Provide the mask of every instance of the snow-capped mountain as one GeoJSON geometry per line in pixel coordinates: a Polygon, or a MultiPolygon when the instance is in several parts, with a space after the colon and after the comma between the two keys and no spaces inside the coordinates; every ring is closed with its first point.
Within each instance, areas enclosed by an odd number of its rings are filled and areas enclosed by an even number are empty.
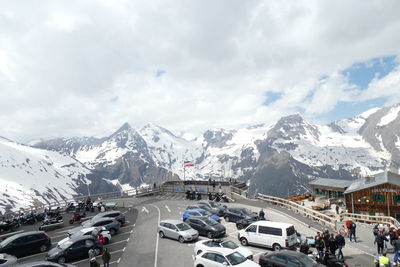
{"type": "Polygon", "coordinates": [[[261,192],[284,196],[309,190],[308,181],[317,177],[352,179],[360,175],[371,174],[390,168],[399,168],[400,164],[400,115],[400,105],[372,109],[352,118],[325,125],[314,124],[307,121],[298,114],[283,117],[274,124],[263,124],[234,130],[214,129],[206,131],[200,136],[191,141],[186,140],[155,124],[148,124],[142,128],[135,130],[127,123],[111,136],[102,138],[83,138],[59,139],[43,141],[34,146],[66,153],[86,165],[93,173],[94,177],[102,178],[112,184],[128,187],[179,178],[183,180],[183,161],[190,160],[195,162],[195,167],[185,168],[186,179],[219,179],[219,177],[240,179],[249,182],[251,193],[261,192]]]}
{"type": "Polygon", "coordinates": [[[51,151],[34,148],[16,143],[1,137],[0,138],[0,180],[1,184],[0,191],[0,211],[3,212],[10,209],[17,209],[21,207],[27,207],[39,203],[44,203],[71,198],[71,197],[80,193],[88,192],[91,182],[86,176],[90,173],[90,170],[76,160],[66,155],[51,151]]]}

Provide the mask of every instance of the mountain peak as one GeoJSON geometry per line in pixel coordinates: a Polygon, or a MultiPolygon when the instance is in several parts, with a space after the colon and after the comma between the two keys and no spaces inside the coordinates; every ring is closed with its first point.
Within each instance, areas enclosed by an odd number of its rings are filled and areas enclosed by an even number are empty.
{"type": "Polygon", "coordinates": [[[126,122],[115,132],[129,131],[133,130],[133,129],[129,123],[127,122],[126,122]]]}

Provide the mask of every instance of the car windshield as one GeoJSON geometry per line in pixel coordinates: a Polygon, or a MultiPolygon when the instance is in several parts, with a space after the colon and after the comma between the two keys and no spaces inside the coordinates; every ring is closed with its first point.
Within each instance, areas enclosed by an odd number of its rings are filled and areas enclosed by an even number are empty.
{"type": "Polygon", "coordinates": [[[219,204],[215,202],[210,202],[208,203],[212,206],[210,207],[217,208],[219,207],[219,204]]]}
{"type": "Polygon", "coordinates": [[[59,248],[64,249],[68,248],[69,246],[73,244],[71,241],[67,241],[65,242],[60,245],[58,245],[59,248]]]}
{"type": "Polygon", "coordinates": [[[179,223],[181,224],[177,224],[176,227],[181,231],[185,231],[190,229],[190,226],[184,223],[179,223]]]}
{"type": "Polygon", "coordinates": [[[209,211],[210,209],[210,207],[203,205],[205,206],[201,205],[203,206],[199,206],[200,208],[206,211],[209,211]]]}
{"type": "Polygon", "coordinates": [[[300,260],[304,265],[306,267],[313,267],[317,265],[317,262],[313,259],[310,257],[306,255],[300,255],[300,260]]]}
{"type": "Polygon", "coordinates": [[[204,221],[207,225],[212,226],[219,224],[217,223],[219,222],[214,221],[216,220],[210,219],[205,219],[204,221]]]}
{"type": "Polygon", "coordinates": [[[242,209],[240,209],[240,212],[245,215],[251,215],[254,213],[249,210],[245,208],[242,209]]]}
{"type": "Polygon", "coordinates": [[[227,248],[234,249],[238,248],[238,245],[231,241],[228,241],[224,242],[220,245],[223,245],[221,246],[227,248]]]}
{"type": "Polygon", "coordinates": [[[227,255],[226,257],[231,265],[237,265],[242,263],[246,261],[246,258],[239,253],[238,252],[234,252],[234,253],[227,255]]]}
{"type": "Polygon", "coordinates": [[[202,215],[203,216],[208,216],[212,215],[209,211],[203,210],[204,211],[199,211],[202,215]]]}

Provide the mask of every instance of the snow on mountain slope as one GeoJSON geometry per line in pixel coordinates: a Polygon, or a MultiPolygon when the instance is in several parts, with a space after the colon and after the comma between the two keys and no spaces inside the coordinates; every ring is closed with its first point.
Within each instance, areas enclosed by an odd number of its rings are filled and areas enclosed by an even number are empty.
{"type": "Polygon", "coordinates": [[[91,172],[83,164],[68,156],[55,152],[24,146],[0,137],[0,179],[1,183],[0,192],[0,211],[3,211],[7,208],[13,208],[26,207],[33,204],[38,201],[45,203],[48,201],[60,200],[71,197],[77,194],[78,187],[91,183],[84,177],[91,172]]]}
{"type": "Polygon", "coordinates": [[[377,125],[377,126],[381,126],[381,127],[389,124],[393,122],[397,118],[400,111],[400,106],[397,106],[390,109],[389,110],[386,115],[382,117],[377,125]]]}

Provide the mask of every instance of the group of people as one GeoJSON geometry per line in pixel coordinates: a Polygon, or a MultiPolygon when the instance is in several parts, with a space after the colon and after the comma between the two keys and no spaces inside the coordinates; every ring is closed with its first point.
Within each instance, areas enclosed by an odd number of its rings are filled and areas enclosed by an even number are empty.
{"type": "MultiPolygon", "coordinates": [[[[328,229],[326,229],[322,232],[317,232],[317,235],[315,237],[315,246],[318,253],[318,257],[321,262],[325,262],[329,255],[335,255],[339,260],[344,258],[342,250],[345,245],[345,240],[343,232],[339,232],[335,235],[334,233],[330,233],[328,229]]],[[[300,252],[308,254],[309,248],[307,243],[307,239],[305,239],[300,246],[300,252]]]]}
{"type": "Polygon", "coordinates": [[[379,256],[376,257],[375,261],[384,262],[390,263],[390,261],[386,254],[388,246],[387,244],[388,242],[392,246],[394,251],[394,255],[392,265],[396,267],[399,263],[399,245],[400,247],[399,231],[396,227],[388,225],[376,224],[373,229],[374,242],[377,246],[377,252],[379,256]]]}

